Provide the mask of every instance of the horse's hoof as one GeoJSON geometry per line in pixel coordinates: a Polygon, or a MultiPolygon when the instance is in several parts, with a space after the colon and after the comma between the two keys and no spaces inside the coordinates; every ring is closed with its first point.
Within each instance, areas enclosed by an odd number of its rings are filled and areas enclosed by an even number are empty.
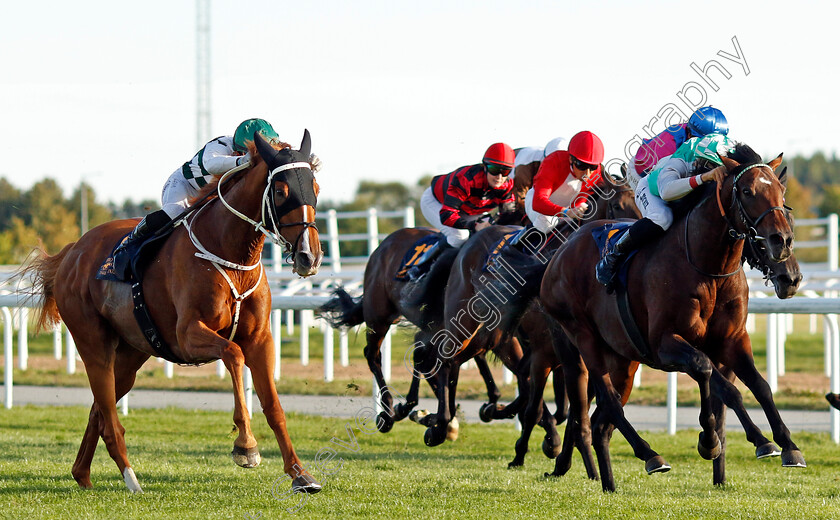
{"type": "Polygon", "coordinates": [[[301,492],[309,494],[314,494],[319,492],[322,488],[321,484],[316,481],[310,474],[301,474],[292,481],[292,490],[295,492],[301,492]]]}
{"type": "Polygon", "coordinates": [[[123,472],[124,480],[126,484],[129,491],[133,493],[144,493],[140,485],[132,468],[130,467],[126,467],[123,472]]]}
{"type": "Polygon", "coordinates": [[[550,436],[546,436],[542,444],[542,450],[545,456],[550,459],[556,459],[559,455],[561,451],[561,445],[558,439],[554,439],[550,436]]]}
{"type": "Polygon", "coordinates": [[[770,457],[775,457],[781,455],[782,453],[778,446],[772,442],[769,442],[765,444],[756,448],[756,459],[762,459],[770,457]]]}
{"type": "Polygon", "coordinates": [[[422,419],[429,415],[428,410],[413,410],[408,416],[410,421],[420,424],[422,419]]]}
{"type": "Polygon", "coordinates": [[[400,421],[406,418],[411,412],[413,408],[416,404],[409,406],[408,404],[398,403],[394,408],[394,415],[393,419],[396,421],[400,421]]]}
{"type": "Polygon", "coordinates": [[[446,440],[451,441],[456,441],[459,435],[459,422],[457,417],[453,417],[449,424],[447,425],[446,436],[446,440]]]}
{"type": "Polygon", "coordinates": [[[657,455],[646,461],[645,468],[647,474],[660,473],[668,472],[672,467],[659,455],[657,455]]]}
{"type": "Polygon", "coordinates": [[[261,456],[257,447],[249,448],[248,449],[235,446],[234,447],[231,453],[234,462],[241,467],[246,468],[252,468],[259,465],[261,461],[261,456]]]}
{"type": "Polygon", "coordinates": [[[479,413],[479,417],[482,422],[488,423],[492,421],[494,417],[494,412],[499,409],[497,403],[484,403],[480,408],[479,413]]]}
{"type": "Polygon", "coordinates": [[[392,417],[388,413],[383,411],[378,414],[376,423],[378,430],[382,433],[388,433],[392,429],[394,425],[394,421],[392,417]]]}
{"type": "Polygon", "coordinates": [[[804,457],[800,450],[788,450],[782,452],[782,467],[797,467],[802,468],[807,467],[804,457]]]}
{"type": "Polygon", "coordinates": [[[507,465],[508,469],[518,469],[524,466],[524,460],[519,460],[519,458],[517,457],[507,465]]]}
{"type": "Polygon", "coordinates": [[[446,432],[446,428],[439,428],[434,426],[430,426],[425,432],[424,437],[424,441],[427,446],[432,447],[437,446],[441,444],[445,441],[447,436],[446,432]]]}
{"type": "Polygon", "coordinates": [[[704,432],[700,432],[697,447],[698,452],[703,459],[710,460],[714,460],[719,457],[722,451],[721,441],[718,437],[716,445],[712,448],[707,448],[704,444],[704,438],[705,440],[704,432]]]}

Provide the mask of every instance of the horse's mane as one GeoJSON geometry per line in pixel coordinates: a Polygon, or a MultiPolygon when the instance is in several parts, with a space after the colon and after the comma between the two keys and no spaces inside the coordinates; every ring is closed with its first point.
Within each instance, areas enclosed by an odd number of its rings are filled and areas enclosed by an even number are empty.
{"type": "MultiPolygon", "coordinates": [[[[188,202],[190,206],[201,200],[206,196],[213,193],[217,188],[221,176],[213,175],[212,180],[202,187],[195,196],[190,198],[188,202]]],[[[253,141],[247,141],[248,152],[252,158],[252,167],[256,166],[262,159],[259,155],[256,149],[256,146],[253,141]],[[258,157],[259,161],[255,161],[258,157]]],[[[272,141],[272,147],[276,150],[280,150],[292,147],[287,143],[278,141],[272,141]]],[[[236,176],[229,181],[232,185],[236,183],[240,177],[236,176]]]]}

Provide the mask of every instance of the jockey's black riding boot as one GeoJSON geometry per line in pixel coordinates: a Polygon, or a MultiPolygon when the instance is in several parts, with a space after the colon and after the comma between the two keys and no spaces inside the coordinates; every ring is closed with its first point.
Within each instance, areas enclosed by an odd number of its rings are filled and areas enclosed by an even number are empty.
{"type": "Polygon", "coordinates": [[[514,237],[509,244],[513,249],[525,254],[532,254],[541,249],[547,243],[547,235],[533,226],[530,222],[522,232],[514,237]]]}
{"type": "Polygon", "coordinates": [[[617,268],[628,254],[634,250],[643,246],[664,233],[663,229],[648,218],[643,218],[633,224],[623,236],[621,236],[613,247],[599,262],[596,267],[596,278],[601,285],[609,286],[615,276],[617,268]]]}
{"type": "Polygon", "coordinates": [[[426,270],[421,267],[432,262],[445,250],[452,247],[448,242],[446,236],[441,233],[438,233],[439,237],[438,242],[430,249],[425,252],[413,267],[410,268],[407,273],[410,280],[414,281],[420,278],[426,270]]]}
{"type": "Polygon", "coordinates": [[[130,245],[136,242],[141,242],[166,225],[171,220],[167,213],[163,210],[158,210],[145,216],[126,239],[114,251],[114,269],[116,273],[121,274],[125,272],[129,259],[123,254],[130,245]]]}
{"type": "Polygon", "coordinates": [[[408,296],[402,303],[410,308],[419,308],[424,304],[435,304],[437,297],[437,292],[442,291],[445,286],[452,265],[459,250],[446,243],[446,247],[439,253],[437,258],[427,274],[415,282],[416,286],[408,296]]]}

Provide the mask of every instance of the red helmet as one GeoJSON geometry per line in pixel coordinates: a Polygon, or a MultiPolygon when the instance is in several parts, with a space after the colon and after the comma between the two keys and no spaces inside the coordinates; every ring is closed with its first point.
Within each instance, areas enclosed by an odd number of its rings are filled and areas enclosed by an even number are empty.
{"type": "Polygon", "coordinates": [[[573,136],[569,142],[568,149],[569,154],[581,161],[588,164],[601,164],[604,158],[604,147],[600,137],[589,131],[581,131],[573,136]]]}
{"type": "Polygon", "coordinates": [[[504,143],[495,143],[490,146],[485,153],[482,161],[484,165],[493,164],[509,168],[514,168],[515,154],[512,148],[508,145],[504,143]]]}

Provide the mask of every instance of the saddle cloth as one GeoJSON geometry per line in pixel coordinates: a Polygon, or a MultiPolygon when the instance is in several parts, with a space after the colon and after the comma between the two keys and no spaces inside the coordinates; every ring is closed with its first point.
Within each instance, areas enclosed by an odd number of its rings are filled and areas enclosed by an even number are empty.
{"type": "MultiPolygon", "coordinates": [[[[595,229],[591,233],[600,252],[600,256],[602,259],[623,234],[627,232],[633,222],[614,222],[595,229]]],[[[628,254],[618,268],[618,275],[614,280],[626,290],[630,260],[639,250],[635,250],[628,254]]]]}
{"type": "MultiPolygon", "coordinates": [[[[404,256],[395,276],[395,279],[399,281],[406,281],[409,279],[408,274],[408,270],[415,266],[422,257],[424,253],[432,247],[436,245],[441,235],[434,233],[423,237],[416,242],[408,250],[404,256]]],[[[425,272],[431,267],[432,262],[428,262],[418,267],[425,272]]]]}

